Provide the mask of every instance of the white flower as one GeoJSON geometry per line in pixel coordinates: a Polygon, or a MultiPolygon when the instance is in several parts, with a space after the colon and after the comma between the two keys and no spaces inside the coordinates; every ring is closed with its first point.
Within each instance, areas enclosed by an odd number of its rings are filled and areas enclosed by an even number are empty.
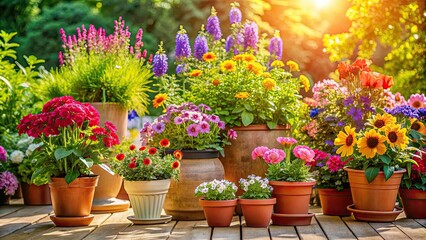
{"type": "Polygon", "coordinates": [[[266,183],[262,183],[261,186],[262,189],[266,189],[267,188],[267,184],[266,183]]]}
{"type": "Polygon", "coordinates": [[[252,179],[250,180],[249,181],[250,184],[254,184],[256,182],[252,179]]]}
{"type": "Polygon", "coordinates": [[[16,150],[14,151],[13,151],[10,157],[12,162],[15,163],[20,163],[22,162],[24,157],[24,153],[22,151],[16,150]]]}
{"type": "Polygon", "coordinates": [[[218,192],[221,193],[225,190],[226,187],[223,185],[222,185],[218,188],[218,192]]]}
{"type": "Polygon", "coordinates": [[[40,144],[30,144],[28,147],[28,148],[25,153],[26,156],[30,156],[34,151],[35,150],[42,145],[44,144],[42,143],[38,143],[40,144]]]}
{"type": "Polygon", "coordinates": [[[238,190],[237,186],[234,184],[232,186],[233,191],[234,190],[238,190]]]}
{"type": "Polygon", "coordinates": [[[204,188],[200,191],[203,193],[207,193],[208,191],[208,189],[206,188],[204,188]]]}

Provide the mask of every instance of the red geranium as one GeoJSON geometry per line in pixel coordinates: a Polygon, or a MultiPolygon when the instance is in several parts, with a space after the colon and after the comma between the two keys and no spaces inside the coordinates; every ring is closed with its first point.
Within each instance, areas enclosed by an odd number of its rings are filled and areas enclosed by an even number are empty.
{"type": "Polygon", "coordinates": [[[162,139],[160,142],[160,146],[165,147],[169,147],[170,145],[170,141],[166,138],[162,139]]]}

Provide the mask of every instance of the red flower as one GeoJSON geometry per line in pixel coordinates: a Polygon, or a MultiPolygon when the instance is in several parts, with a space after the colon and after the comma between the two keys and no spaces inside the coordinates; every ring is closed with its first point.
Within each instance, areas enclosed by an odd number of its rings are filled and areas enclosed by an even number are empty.
{"type": "Polygon", "coordinates": [[[361,83],[363,87],[376,88],[376,89],[382,87],[382,83],[381,79],[377,78],[372,72],[365,72],[365,71],[361,73],[360,77],[361,83]]]}
{"type": "Polygon", "coordinates": [[[343,79],[349,76],[349,67],[350,67],[348,63],[346,62],[340,62],[337,67],[337,69],[339,73],[339,78],[342,79],[343,79]]]}
{"type": "Polygon", "coordinates": [[[157,149],[153,147],[149,149],[148,153],[152,155],[155,154],[156,154],[157,150],[157,149]]]}
{"type": "Polygon", "coordinates": [[[98,135],[103,135],[107,134],[106,130],[103,128],[98,126],[92,129],[93,134],[98,135]]]}
{"type": "Polygon", "coordinates": [[[176,159],[181,160],[183,156],[183,155],[182,151],[178,150],[175,150],[173,154],[176,159]]]}
{"type": "Polygon", "coordinates": [[[129,148],[131,151],[135,150],[136,148],[137,147],[133,144],[131,144],[129,148]]]}
{"type": "Polygon", "coordinates": [[[171,166],[173,169],[178,169],[180,166],[180,162],[178,161],[176,161],[172,163],[171,166]]]}
{"type": "Polygon", "coordinates": [[[100,121],[100,116],[97,110],[91,105],[87,103],[84,103],[83,106],[85,107],[84,109],[86,113],[86,120],[90,121],[89,122],[89,126],[94,126],[99,125],[100,121]]]}
{"type": "Polygon", "coordinates": [[[146,146],[142,146],[138,149],[141,151],[142,151],[146,150],[146,146]]]}
{"type": "Polygon", "coordinates": [[[75,103],[76,101],[70,96],[64,96],[62,97],[54,98],[51,100],[45,103],[44,107],[43,105],[42,113],[45,113],[52,112],[57,108],[63,105],[70,103],[75,103]]]}
{"type": "Polygon", "coordinates": [[[112,123],[108,121],[105,122],[105,126],[110,132],[114,132],[114,134],[117,130],[116,126],[112,123]]]}
{"type": "Polygon", "coordinates": [[[393,86],[394,82],[393,83],[393,78],[392,76],[388,76],[386,75],[380,74],[380,76],[382,83],[384,89],[388,89],[393,86]]]}
{"type": "Polygon", "coordinates": [[[162,147],[166,147],[166,148],[170,146],[170,141],[166,138],[163,139],[159,142],[162,147]]]}
{"type": "Polygon", "coordinates": [[[147,166],[151,164],[151,160],[149,158],[145,158],[143,161],[143,164],[147,166]]]}
{"type": "Polygon", "coordinates": [[[128,166],[128,167],[132,169],[135,168],[136,168],[136,161],[133,161],[129,163],[128,166]]]}
{"type": "Polygon", "coordinates": [[[117,154],[116,159],[120,161],[122,161],[125,157],[126,156],[122,153],[118,153],[120,154],[117,154]]]}

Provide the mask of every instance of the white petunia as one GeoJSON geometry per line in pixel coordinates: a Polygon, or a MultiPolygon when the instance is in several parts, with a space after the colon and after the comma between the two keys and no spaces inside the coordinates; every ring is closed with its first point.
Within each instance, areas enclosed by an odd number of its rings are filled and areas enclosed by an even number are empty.
{"type": "Polygon", "coordinates": [[[14,151],[13,151],[10,157],[12,162],[15,163],[20,163],[22,162],[24,157],[24,153],[22,151],[16,150],[14,151]]]}

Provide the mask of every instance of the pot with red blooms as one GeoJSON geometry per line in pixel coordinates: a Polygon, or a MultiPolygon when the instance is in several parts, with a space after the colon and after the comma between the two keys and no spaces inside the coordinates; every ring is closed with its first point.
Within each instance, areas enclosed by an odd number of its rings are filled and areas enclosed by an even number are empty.
{"type": "Polygon", "coordinates": [[[245,179],[241,178],[239,181],[240,188],[245,192],[239,197],[238,202],[241,207],[246,224],[249,227],[267,227],[269,226],[274,206],[276,202],[276,198],[272,198],[272,192],[273,188],[269,184],[269,180],[266,178],[262,178],[259,176],[254,175],[250,175],[245,179]]]}

